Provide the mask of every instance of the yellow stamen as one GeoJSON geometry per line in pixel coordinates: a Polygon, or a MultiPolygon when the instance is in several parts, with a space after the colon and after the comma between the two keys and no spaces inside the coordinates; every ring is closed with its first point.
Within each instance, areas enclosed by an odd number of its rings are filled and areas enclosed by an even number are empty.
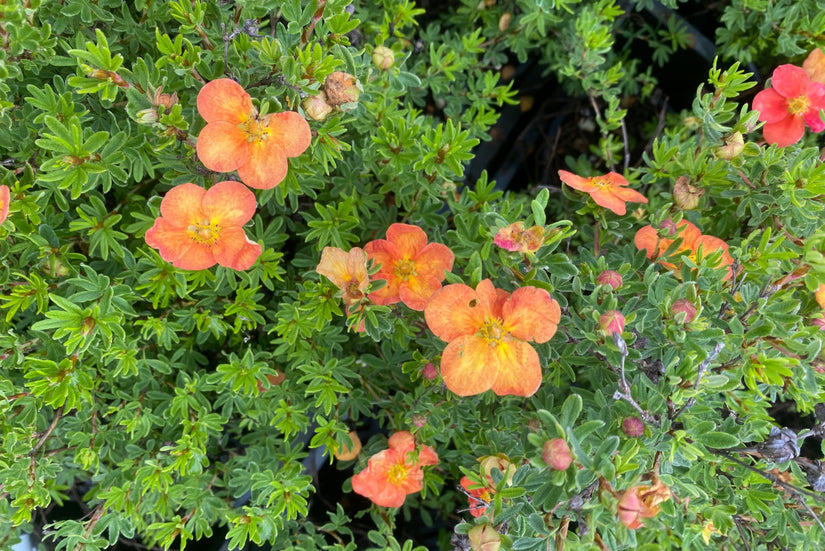
{"type": "Polygon", "coordinates": [[[407,281],[410,277],[414,277],[418,276],[415,264],[412,260],[407,259],[403,259],[395,263],[395,269],[394,271],[395,275],[403,281],[407,281]]]}
{"type": "Polygon", "coordinates": [[[477,334],[481,338],[490,346],[498,346],[501,342],[509,332],[504,328],[501,320],[497,318],[485,318],[484,322],[477,334]]]}
{"type": "Polygon", "coordinates": [[[610,182],[608,179],[601,177],[596,177],[591,180],[590,184],[602,191],[608,189],[612,187],[610,182]]]}
{"type": "Polygon", "coordinates": [[[217,224],[207,219],[205,219],[200,222],[191,224],[187,228],[187,233],[190,239],[201,245],[211,247],[214,243],[218,241],[220,235],[221,229],[217,224]]]}
{"type": "Polygon", "coordinates": [[[391,467],[387,473],[387,477],[389,482],[395,485],[402,485],[407,478],[408,474],[408,466],[401,464],[396,464],[391,467]]]}
{"type": "Polygon", "coordinates": [[[788,110],[792,115],[797,116],[801,116],[808,111],[810,103],[807,97],[803,95],[793,98],[788,101],[788,110]]]}
{"type": "Polygon", "coordinates": [[[261,123],[256,117],[250,116],[245,122],[240,125],[242,131],[246,134],[247,142],[261,142],[267,140],[272,131],[272,129],[266,125],[261,123]]]}

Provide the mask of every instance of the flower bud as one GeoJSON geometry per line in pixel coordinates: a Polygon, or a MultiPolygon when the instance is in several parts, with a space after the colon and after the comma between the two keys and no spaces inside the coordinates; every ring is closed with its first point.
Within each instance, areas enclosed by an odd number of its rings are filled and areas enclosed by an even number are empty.
{"type": "Polygon", "coordinates": [[[385,46],[378,46],[373,50],[372,57],[372,61],[376,67],[382,70],[387,70],[393,66],[395,62],[394,53],[391,49],[385,46]]]}
{"type": "Polygon", "coordinates": [[[322,90],[319,94],[307,97],[302,104],[303,109],[309,117],[316,121],[324,121],[330,114],[333,110],[333,108],[326,100],[326,95],[322,90]]]}
{"type": "Polygon", "coordinates": [[[741,132],[734,132],[734,133],[724,138],[725,145],[717,147],[715,151],[716,157],[725,160],[731,160],[741,154],[746,146],[741,132]]]}
{"type": "Polygon", "coordinates": [[[610,286],[612,290],[616,290],[622,286],[623,282],[622,276],[618,272],[610,270],[605,270],[598,275],[596,280],[597,284],[610,286]]]}
{"type": "Polygon", "coordinates": [[[512,16],[509,12],[505,12],[500,18],[498,24],[498,28],[501,32],[505,32],[509,28],[512,16]]]}
{"type": "Polygon", "coordinates": [[[542,457],[543,461],[552,469],[562,471],[566,470],[573,461],[571,451],[566,441],[560,438],[554,438],[545,442],[543,446],[542,457]]]}
{"type": "Polygon", "coordinates": [[[412,422],[417,428],[421,428],[426,425],[427,421],[427,418],[423,415],[417,414],[412,417],[412,422]]]}
{"type": "Polygon", "coordinates": [[[601,315],[599,321],[599,326],[605,334],[610,335],[614,333],[622,334],[625,324],[625,318],[621,313],[615,310],[611,310],[601,315]]]}
{"type": "Polygon", "coordinates": [[[644,424],[642,420],[638,417],[628,417],[623,420],[622,424],[622,428],[624,432],[627,436],[634,437],[641,437],[644,433],[644,424]]]}
{"type": "Polygon", "coordinates": [[[362,89],[360,84],[354,76],[344,72],[337,71],[330,74],[326,79],[324,87],[327,97],[327,103],[333,106],[340,106],[349,103],[353,103],[358,101],[362,89]]]}
{"type": "Polygon", "coordinates": [[[433,363],[429,362],[425,364],[422,370],[422,375],[425,379],[430,380],[434,380],[438,375],[438,371],[436,367],[433,363]]]}
{"type": "Polygon", "coordinates": [[[139,111],[135,114],[136,119],[139,124],[152,124],[158,121],[159,116],[157,110],[154,108],[148,108],[139,111]]]}
{"type": "Polygon", "coordinates": [[[681,324],[686,324],[691,322],[696,317],[697,309],[695,305],[690,301],[686,299],[677,299],[671,306],[671,314],[675,322],[681,324]]]}
{"type": "Polygon", "coordinates": [[[690,183],[690,179],[686,176],[681,176],[676,179],[673,191],[673,195],[676,206],[684,210],[690,210],[694,209],[698,206],[700,198],[704,195],[705,191],[703,188],[697,188],[690,183]]]}
{"type": "Polygon", "coordinates": [[[499,551],[501,544],[501,536],[491,525],[487,524],[474,526],[468,533],[468,537],[472,551],[499,551]]]}
{"type": "Polygon", "coordinates": [[[361,453],[362,445],[360,439],[355,431],[349,431],[348,435],[352,441],[352,447],[347,446],[346,444],[342,444],[338,449],[334,450],[334,457],[340,461],[349,461],[354,459],[361,453]]]}

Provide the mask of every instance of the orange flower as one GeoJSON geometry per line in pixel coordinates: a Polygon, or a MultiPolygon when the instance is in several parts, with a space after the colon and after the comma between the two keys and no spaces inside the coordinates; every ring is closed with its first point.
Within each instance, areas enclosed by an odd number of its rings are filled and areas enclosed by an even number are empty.
{"type": "Polygon", "coordinates": [[[0,185],[0,225],[4,222],[8,215],[10,202],[10,188],[6,185],[0,185]]]}
{"type": "Polygon", "coordinates": [[[279,184],[286,176],[288,168],[287,157],[297,157],[305,151],[311,142],[311,132],[305,119],[296,112],[288,111],[259,117],[249,94],[236,82],[225,78],[208,82],[200,91],[197,98],[198,111],[207,123],[199,135],[196,148],[199,159],[208,169],[220,172],[238,171],[239,178],[247,185],[257,189],[270,189],[279,184]]]}
{"type": "Polygon", "coordinates": [[[463,476],[460,481],[460,484],[468,494],[469,506],[469,510],[473,517],[479,517],[485,513],[488,506],[491,502],[494,490],[485,485],[480,484],[474,481],[467,476],[463,476]]]}
{"type": "Polygon", "coordinates": [[[660,231],[674,238],[662,237],[658,231],[650,225],[644,227],[638,230],[634,238],[634,243],[639,250],[645,249],[647,258],[656,259],[666,268],[676,271],[680,268],[674,264],[660,259],[677,238],[682,240],[678,248],[671,256],[687,256],[695,263],[699,261],[699,254],[701,249],[701,256],[706,257],[717,251],[722,251],[721,257],[715,266],[716,268],[726,267],[727,271],[723,280],[728,280],[732,275],[731,267],[733,260],[728,251],[729,245],[717,237],[701,234],[700,230],[693,223],[683,220],[674,224],[670,218],[663,223],[660,231]]]}
{"type": "Polygon", "coordinates": [[[605,175],[588,178],[582,177],[567,171],[559,170],[558,174],[562,182],[575,189],[589,194],[596,204],[606,208],[619,215],[623,215],[627,212],[625,202],[647,203],[648,199],[635,190],[627,188],[629,182],[621,175],[615,172],[611,172],[605,175]]]}
{"type": "Polygon", "coordinates": [[[369,278],[366,262],[367,258],[366,253],[363,249],[356,247],[352,248],[348,253],[337,247],[325,247],[322,252],[321,259],[316,269],[317,273],[326,277],[337,287],[342,291],[342,297],[347,306],[360,302],[365,296],[365,292],[369,284],[369,278]]]}
{"type": "Polygon", "coordinates": [[[503,249],[513,252],[530,253],[534,253],[541,248],[544,240],[545,232],[543,226],[534,226],[525,231],[524,226],[524,222],[520,221],[499,229],[494,239],[494,244],[503,249]]]}
{"type": "Polygon", "coordinates": [[[400,507],[408,494],[420,491],[423,486],[423,466],[438,464],[438,456],[430,446],[420,446],[417,452],[413,435],[405,430],[393,434],[388,441],[389,448],[374,455],[369,459],[367,468],[352,477],[352,487],[355,492],[369,499],[377,505],[385,507],[400,507]]]}
{"type": "Polygon", "coordinates": [[[819,48],[814,48],[809,54],[803,63],[802,67],[808,75],[811,81],[818,82],[825,85],[825,53],[819,48]]]}
{"type": "Polygon", "coordinates": [[[199,270],[208,268],[216,264],[238,270],[245,270],[253,264],[261,253],[261,246],[249,240],[242,227],[253,217],[256,206],[255,195],[242,184],[232,181],[222,181],[207,190],[191,183],[181,184],[171,189],[162,200],[160,208],[161,215],[146,233],[145,238],[148,245],[159,250],[162,258],[176,267],[188,270],[199,270]]]}
{"type": "Polygon", "coordinates": [[[641,519],[646,518],[653,518],[659,511],[659,504],[670,499],[672,493],[661,481],[657,476],[653,475],[652,486],[634,486],[625,491],[619,499],[617,510],[620,522],[630,529],[634,530],[643,526],[641,519]]]}
{"type": "Polygon", "coordinates": [[[439,289],[447,271],[452,269],[454,255],[448,247],[439,243],[427,243],[427,236],[419,226],[395,223],[387,229],[387,240],[380,239],[369,242],[364,247],[369,257],[381,266],[373,278],[387,280],[386,286],[370,294],[369,298],[378,305],[386,305],[402,302],[413,310],[423,310],[432,294],[439,289]]]}
{"type": "Polygon", "coordinates": [[[461,477],[460,484],[468,493],[469,509],[473,517],[479,517],[483,514],[490,514],[487,509],[496,491],[496,484],[491,475],[492,469],[497,469],[503,473],[507,486],[511,484],[517,467],[511,463],[507,457],[502,454],[491,456],[485,456],[479,459],[484,484],[476,482],[467,476],[461,477]]]}
{"type": "Polygon", "coordinates": [[[534,287],[521,287],[511,294],[503,290],[494,288],[490,280],[482,280],[475,290],[463,284],[451,284],[435,292],[425,308],[425,318],[431,332],[448,343],[442,355],[441,364],[442,377],[448,389],[461,396],[475,395],[490,389],[497,395],[511,395],[530,396],[539,388],[542,377],[538,354],[528,341],[544,343],[555,334],[560,318],[560,307],[547,291],[534,287]]]}
{"type": "MultiPolygon", "coordinates": [[[[818,288],[815,294],[815,298],[821,309],[825,310],[825,284],[820,283],[818,288]]],[[[0,217],[0,221],[2,221],[2,217],[0,217]]]]}

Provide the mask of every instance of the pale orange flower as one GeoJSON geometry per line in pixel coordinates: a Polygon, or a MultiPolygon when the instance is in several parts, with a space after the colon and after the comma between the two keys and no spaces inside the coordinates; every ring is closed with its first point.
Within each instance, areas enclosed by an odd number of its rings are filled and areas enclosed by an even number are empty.
{"type": "Polygon", "coordinates": [[[287,158],[300,156],[311,143],[311,132],[305,119],[296,112],[289,111],[259,116],[249,94],[238,84],[232,80],[224,78],[208,82],[200,91],[197,98],[198,111],[207,123],[198,137],[196,146],[198,157],[207,168],[219,172],[237,171],[241,181],[252,188],[263,189],[273,188],[283,180],[288,170],[287,158]]]}
{"type": "Polygon", "coordinates": [[[821,309],[825,310],[825,284],[821,283],[815,293],[815,298],[817,302],[821,309]]]}
{"type": "Polygon", "coordinates": [[[367,268],[367,256],[365,251],[359,247],[355,247],[346,252],[336,247],[325,247],[322,252],[321,259],[316,269],[317,273],[326,277],[337,287],[341,290],[344,302],[349,306],[364,299],[366,290],[369,284],[369,276],[367,268]]]}
{"type": "Polygon", "coordinates": [[[427,236],[419,226],[395,223],[387,229],[387,240],[379,239],[367,243],[364,248],[369,256],[381,268],[372,278],[386,280],[387,284],[382,288],[370,293],[369,297],[375,304],[388,305],[401,302],[413,310],[423,310],[432,294],[441,287],[446,272],[451,270],[454,260],[454,255],[448,247],[439,243],[427,243],[427,236]]]}
{"type": "Polygon", "coordinates": [[[513,252],[530,253],[534,253],[540,249],[544,241],[545,231],[542,226],[533,226],[525,231],[524,222],[519,221],[498,230],[494,240],[494,244],[503,249],[513,252]]]}
{"type": "Polygon", "coordinates": [[[558,174],[562,182],[575,189],[589,194],[595,203],[619,215],[626,215],[626,202],[647,203],[648,199],[640,193],[627,187],[629,183],[622,175],[614,172],[599,176],[589,178],[585,178],[564,170],[559,170],[558,174]]]}
{"type": "Polygon", "coordinates": [[[529,342],[544,343],[555,334],[560,318],[560,307],[547,291],[534,287],[522,287],[511,293],[494,288],[490,280],[484,279],[475,290],[463,284],[451,284],[435,292],[425,308],[425,318],[431,332],[448,343],[441,358],[441,374],[448,389],[461,396],[475,395],[490,389],[497,395],[511,395],[529,396],[536,392],[542,380],[542,372],[538,354],[529,342]]]}
{"type": "Polygon", "coordinates": [[[732,278],[732,266],[733,260],[728,251],[729,245],[722,240],[712,236],[702,234],[698,227],[686,220],[681,220],[678,224],[669,219],[662,224],[661,230],[669,237],[660,236],[659,232],[650,225],[639,229],[634,238],[634,243],[639,250],[645,250],[647,258],[656,260],[669,269],[676,271],[680,270],[678,266],[662,259],[665,252],[677,239],[681,239],[681,243],[671,257],[686,256],[698,264],[700,250],[702,258],[707,257],[717,251],[722,251],[721,256],[715,267],[720,268],[725,267],[727,271],[723,281],[732,278]]]}
{"type": "Polygon", "coordinates": [[[408,494],[420,491],[423,486],[423,474],[422,467],[438,464],[438,456],[430,446],[420,446],[417,451],[413,435],[405,430],[393,434],[388,441],[389,448],[374,455],[369,459],[367,468],[354,475],[352,479],[353,491],[369,499],[377,505],[385,507],[400,507],[408,494]]]}
{"type": "Polygon", "coordinates": [[[161,215],[146,233],[145,238],[148,245],[159,250],[161,257],[176,267],[188,270],[199,270],[208,268],[216,264],[238,270],[244,270],[253,265],[262,250],[260,245],[249,240],[242,227],[252,218],[256,208],[256,200],[254,194],[242,184],[234,181],[222,181],[207,190],[191,183],[181,184],[169,190],[162,200],[160,208],[161,215]]]}
{"type": "Polygon", "coordinates": [[[7,217],[9,212],[10,198],[10,188],[6,185],[0,185],[0,225],[4,222],[7,217]]]}
{"type": "Polygon", "coordinates": [[[802,67],[808,75],[811,81],[818,82],[825,85],[825,53],[819,48],[814,48],[809,54],[803,63],[802,67]]]}

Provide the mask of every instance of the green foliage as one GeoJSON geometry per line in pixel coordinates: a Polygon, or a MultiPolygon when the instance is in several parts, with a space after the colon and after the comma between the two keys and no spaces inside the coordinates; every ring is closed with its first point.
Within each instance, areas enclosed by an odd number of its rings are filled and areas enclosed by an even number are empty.
{"type": "MultiPolygon", "coordinates": [[[[825,282],[825,163],[814,133],[786,149],[761,143],[754,69],[766,76],[776,64],[799,63],[823,38],[825,15],[818,2],[737,0],[718,6],[717,57],[705,82],[683,82],[697,93],[689,110],[652,116],[629,141],[630,106],[652,100],[659,73],[679,51],[697,48],[695,31],[679,15],[680,1],[464,0],[430,13],[408,0],[189,1],[35,0],[0,5],[0,184],[10,187],[10,211],[0,230],[0,545],[9,544],[57,505],[74,500],[85,514],[46,525],[45,541],[62,551],[95,551],[132,539],[147,547],[194,549],[214,532],[225,533],[229,548],[419,551],[424,548],[399,530],[397,520],[444,526],[441,549],[460,548],[472,527],[490,523],[500,535],[503,549],[820,549],[824,540],[822,493],[808,491],[805,462],[775,461],[760,447],[785,410],[807,422],[825,400],[825,374],[816,290],[825,282]],[[354,248],[380,238],[396,221],[417,225],[456,256],[444,282],[475,286],[485,278],[509,293],[525,285],[547,290],[563,310],[559,329],[549,343],[535,344],[544,380],[534,396],[457,396],[427,370],[441,362],[445,344],[430,331],[425,314],[400,304],[343,303],[341,289],[316,271],[324,247],[354,248]],[[212,173],[199,162],[195,146],[205,123],[197,109],[198,91],[216,78],[232,78],[244,86],[260,114],[292,110],[309,120],[313,144],[289,163],[288,177],[273,190],[255,190],[258,210],[244,230],[264,251],[251,268],[186,271],[174,267],[144,240],[169,189],[187,181],[206,188],[237,175],[212,173]],[[465,171],[481,143],[496,139],[499,114],[535,83],[505,79],[501,67],[516,61],[536,64],[591,114],[595,139],[565,166],[583,176],[619,171],[649,199],[619,217],[559,184],[554,174],[519,191],[501,190],[486,172],[469,182],[465,171]],[[332,507],[313,470],[327,458],[334,468],[362,470],[386,445],[384,434],[404,430],[439,453],[439,465],[425,469],[422,492],[409,495],[402,509],[332,507]],[[732,273],[713,267],[721,254],[690,255],[676,243],[665,253],[682,266],[670,271],[633,245],[639,227],[684,219],[731,245],[732,273]],[[651,485],[655,475],[672,494],[639,530],[629,530],[617,517],[618,502],[628,488],[651,485]],[[325,80],[337,70],[357,77],[361,95],[315,121],[303,102],[325,90],[325,80]],[[531,253],[510,252],[493,243],[498,231],[516,222],[545,229],[543,246],[531,253]],[[457,483],[465,475],[495,488],[484,516],[472,518],[457,483]],[[567,471],[552,471],[543,459],[543,445],[551,438],[565,439],[575,462],[567,471]],[[331,451],[353,443],[350,429],[379,428],[354,461],[333,460],[331,451]],[[480,472],[478,459],[502,454],[515,466],[512,482],[499,470],[480,472]],[[627,323],[618,338],[606,335],[598,320],[607,310],[619,310],[627,323]],[[687,210],[674,187],[681,180],[700,190],[695,207],[687,210]],[[597,279],[608,269],[624,279],[616,290],[597,279]],[[372,60],[379,45],[395,58],[385,67],[372,60]],[[692,320],[673,308],[682,299],[697,309],[692,320]],[[622,427],[628,418],[642,419],[641,435],[622,427]],[[726,149],[737,135],[744,143],[734,156],[726,149]]],[[[798,436],[821,441],[821,428],[798,436]]],[[[387,283],[372,280],[367,294],[387,283]]]]}

